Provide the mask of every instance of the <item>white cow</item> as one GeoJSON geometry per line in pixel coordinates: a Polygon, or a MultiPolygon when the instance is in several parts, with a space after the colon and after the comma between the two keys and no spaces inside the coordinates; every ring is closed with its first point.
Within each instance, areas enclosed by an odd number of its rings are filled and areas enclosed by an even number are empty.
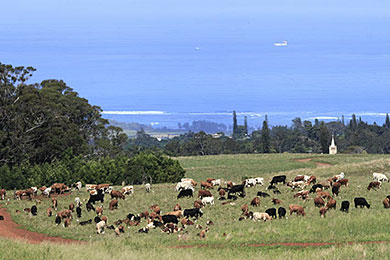
{"type": "Polygon", "coordinates": [[[203,197],[202,199],[202,203],[205,207],[207,204],[214,205],[214,197],[203,197]]]}
{"type": "Polygon", "coordinates": [[[124,195],[129,195],[134,193],[134,187],[132,185],[128,185],[128,186],[123,187],[121,191],[124,195]]]}
{"type": "Polygon", "coordinates": [[[221,186],[222,181],[220,180],[222,179],[215,179],[217,180],[212,180],[211,183],[213,186],[217,186],[215,185],[221,186]]]}
{"type": "Polygon", "coordinates": [[[345,178],[345,176],[344,172],[341,172],[340,174],[333,176],[336,177],[337,181],[338,181],[345,178]]]}
{"type": "Polygon", "coordinates": [[[389,180],[385,174],[379,173],[373,173],[373,177],[374,181],[385,182],[389,182],[389,180]]]}
{"type": "Polygon", "coordinates": [[[255,177],[256,183],[256,184],[260,184],[261,186],[264,185],[264,178],[258,177],[256,179],[255,177]]]}
{"type": "Polygon", "coordinates": [[[106,222],[102,220],[103,221],[98,222],[96,225],[97,234],[104,234],[104,229],[106,225],[106,222]]]}
{"type": "Polygon", "coordinates": [[[80,191],[82,187],[82,183],[79,181],[75,183],[77,184],[75,186],[76,190],[80,191]]]}
{"type": "Polygon", "coordinates": [[[176,191],[179,191],[181,189],[188,189],[192,188],[193,190],[193,186],[191,182],[189,181],[183,181],[185,182],[181,182],[177,183],[176,188],[175,187],[176,191]]]}
{"type": "Polygon", "coordinates": [[[251,179],[246,179],[245,182],[245,187],[248,187],[255,186],[257,182],[255,178],[249,178],[251,179]]]}
{"type": "Polygon", "coordinates": [[[151,184],[150,183],[146,183],[145,185],[145,189],[147,193],[149,193],[151,189],[151,184]]]}
{"type": "Polygon", "coordinates": [[[47,188],[46,189],[42,191],[42,194],[47,196],[50,197],[51,187],[47,188]]]}
{"type": "Polygon", "coordinates": [[[79,197],[76,197],[75,199],[75,203],[76,207],[81,207],[81,201],[79,197]]]}
{"type": "Polygon", "coordinates": [[[269,215],[268,213],[253,212],[253,215],[251,216],[254,221],[263,220],[263,221],[272,220],[272,219],[269,215]]]}

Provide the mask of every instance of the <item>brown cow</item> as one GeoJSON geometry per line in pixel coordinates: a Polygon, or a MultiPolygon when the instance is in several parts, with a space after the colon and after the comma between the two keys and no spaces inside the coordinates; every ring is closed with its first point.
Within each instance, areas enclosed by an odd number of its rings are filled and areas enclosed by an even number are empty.
{"type": "Polygon", "coordinates": [[[72,211],[68,209],[61,211],[56,214],[56,216],[58,216],[63,219],[66,218],[72,218],[72,211]]]}
{"type": "Polygon", "coordinates": [[[74,209],[75,207],[73,203],[72,202],[69,206],[69,211],[70,209],[73,213],[74,211],[74,209]]]}
{"type": "Polygon", "coordinates": [[[202,199],[204,197],[212,197],[212,195],[210,191],[206,190],[199,190],[198,193],[198,197],[202,199]]]}
{"type": "Polygon", "coordinates": [[[313,184],[311,183],[315,184],[316,182],[316,176],[310,176],[307,182],[307,184],[313,184]]]}
{"type": "Polygon", "coordinates": [[[211,183],[205,182],[202,181],[201,184],[201,188],[204,189],[213,189],[213,185],[211,183]]]}
{"type": "Polygon", "coordinates": [[[100,216],[102,215],[103,211],[103,207],[101,206],[99,207],[97,207],[96,210],[95,209],[97,215],[100,216]]]}
{"type": "Polygon", "coordinates": [[[234,187],[233,186],[233,182],[232,181],[228,181],[227,183],[227,187],[230,188],[234,187]]]}
{"type": "Polygon", "coordinates": [[[299,192],[294,195],[294,198],[300,197],[305,200],[308,196],[309,195],[309,191],[307,190],[303,190],[305,191],[301,191],[299,192]]]}
{"type": "Polygon", "coordinates": [[[340,180],[336,183],[341,183],[339,184],[343,185],[347,187],[349,185],[348,182],[349,180],[346,178],[340,180]]]}
{"type": "Polygon", "coordinates": [[[217,180],[214,178],[207,178],[207,180],[206,181],[211,184],[213,180],[217,180]]]}
{"type": "Polygon", "coordinates": [[[183,215],[183,211],[182,210],[178,210],[176,211],[172,211],[165,214],[168,215],[173,215],[177,217],[178,218],[179,218],[183,215]]]}
{"type": "Polygon", "coordinates": [[[249,205],[245,204],[241,206],[241,209],[243,213],[244,214],[248,213],[248,206],[249,205]]]}
{"type": "Polygon", "coordinates": [[[300,181],[304,181],[304,177],[306,176],[303,175],[299,175],[295,177],[293,181],[295,182],[300,181]]]}
{"type": "Polygon", "coordinates": [[[47,208],[46,212],[48,217],[51,217],[52,216],[52,212],[51,208],[47,208]]]}
{"type": "Polygon", "coordinates": [[[342,185],[340,181],[336,182],[333,184],[333,187],[340,188],[342,185]]]}
{"type": "Polygon", "coordinates": [[[162,217],[158,214],[155,212],[151,212],[149,215],[150,220],[153,221],[157,218],[158,219],[161,221],[162,221],[162,217]]]}
{"type": "Polygon", "coordinates": [[[258,197],[256,197],[251,201],[250,205],[252,206],[256,206],[256,207],[260,205],[260,198],[258,197]]]}
{"type": "Polygon", "coordinates": [[[328,192],[320,191],[316,193],[318,194],[317,195],[323,198],[327,198],[327,199],[331,198],[330,194],[328,192]]]}
{"type": "Polygon", "coordinates": [[[180,210],[182,209],[180,205],[181,204],[176,204],[173,210],[175,211],[180,210]]]}
{"type": "Polygon", "coordinates": [[[125,199],[125,197],[122,193],[122,192],[116,190],[112,190],[110,194],[111,195],[111,199],[115,199],[113,198],[120,199],[125,199]]]}
{"type": "Polygon", "coordinates": [[[65,228],[70,226],[71,220],[70,218],[66,218],[64,221],[64,226],[65,228]]]}
{"type": "Polygon", "coordinates": [[[220,189],[219,192],[220,197],[224,197],[226,193],[224,189],[220,189]]]}
{"type": "Polygon", "coordinates": [[[58,203],[57,199],[53,198],[52,199],[52,208],[56,210],[57,212],[58,203]]]}
{"type": "Polygon", "coordinates": [[[390,202],[389,198],[385,198],[383,201],[384,208],[390,208],[390,202]]]}
{"type": "Polygon", "coordinates": [[[300,215],[305,216],[304,208],[302,206],[296,205],[290,204],[292,205],[289,205],[290,214],[291,216],[293,212],[297,213],[297,215],[300,215]]]}
{"type": "Polygon", "coordinates": [[[336,209],[336,201],[332,198],[330,198],[327,203],[325,207],[327,210],[331,208],[336,209]]]}
{"type": "Polygon", "coordinates": [[[150,209],[154,212],[159,215],[161,211],[160,207],[156,204],[155,204],[151,206],[150,205],[150,209]]]}
{"type": "Polygon", "coordinates": [[[0,194],[1,200],[5,200],[6,192],[6,190],[5,189],[1,189],[0,192],[0,194]]]}
{"type": "Polygon", "coordinates": [[[110,184],[99,184],[96,186],[96,190],[103,189],[105,190],[109,188],[110,186],[110,184]]]}
{"type": "Polygon", "coordinates": [[[319,212],[321,217],[324,218],[327,211],[327,208],[325,207],[321,207],[319,212]]]}
{"type": "Polygon", "coordinates": [[[369,190],[373,189],[377,190],[375,189],[381,189],[381,182],[375,181],[374,182],[370,182],[367,189],[369,190]]]}
{"type": "Polygon", "coordinates": [[[195,200],[194,203],[194,208],[199,208],[199,209],[203,207],[203,205],[202,201],[198,200],[195,200]]]}
{"type": "Polygon", "coordinates": [[[142,219],[143,218],[147,219],[149,217],[149,213],[146,209],[145,211],[140,213],[139,215],[142,219]]]}
{"type": "Polygon", "coordinates": [[[67,186],[63,183],[55,183],[50,187],[52,188],[52,192],[56,192],[58,194],[63,194],[65,190],[66,188],[67,190],[67,186]]]}
{"type": "Polygon", "coordinates": [[[314,198],[314,203],[316,207],[320,207],[325,205],[325,201],[319,196],[318,196],[314,198]]]}
{"type": "Polygon", "coordinates": [[[274,198],[273,197],[272,202],[274,205],[280,204],[283,202],[279,199],[274,198]]]}
{"type": "Polygon", "coordinates": [[[321,184],[325,189],[329,189],[331,187],[332,183],[333,182],[329,180],[325,180],[318,183],[321,184]]]}
{"type": "Polygon", "coordinates": [[[118,200],[116,199],[114,199],[110,201],[109,204],[109,209],[112,210],[117,209],[118,207],[118,200]]]}

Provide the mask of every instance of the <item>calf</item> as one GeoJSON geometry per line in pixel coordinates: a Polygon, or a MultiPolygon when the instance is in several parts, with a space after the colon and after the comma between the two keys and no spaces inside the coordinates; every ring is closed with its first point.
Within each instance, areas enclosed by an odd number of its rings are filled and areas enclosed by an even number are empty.
{"type": "Polygon", "coordinates": [[[282,175],[278,176],[274,176],[271,181],[270,184],[271,185],[281,183],[286,184],[286,175],[282,175]]]}
{"type": "Polygon", "coordinates": [[[319,211],[321,217],[324,218],[327,211],[327,208],[325,207],[321,207],[319,211]]]}
{"type": "Polygon", "coordinates": [[[112,190],[110,193],[111,197],[111,199],[123,199],[124,201],[125,197],[122,192],[116,190],[112,190]]]}
{"type": "Polygon", "coordinates": [[[273,218],[277,218],[276,209],[277,208],[270,208],[265,211],[269,216],[271,216],[273,218]]]}
{"type": "Polygon", "coordinates": [[[97,207],[95,211],[98,216],[101,216],[103,212],[103,207],[101,206],[99,207],[97,207]]]}
{"type": "Polygon", "coordinates": [[[274,198],[273,197],[272,202],[274,205],[280,204],[283,202],[279,199],[274,198]]]}
{"type": "Polygon", "coordinates": [[[385,182],[389,182],[389,180],[386,175],[385,175],[381,173],[373,173],[373,177],[374,181],[385,182]]]}
{"type": "Polygon", "coordinates": [[[345,212],[347,213],[349,209],[350,204],[349,201],[342,201],[340,211],[345,212]]]}
{"type": "Polygon", "coordinates": [[[177,199],[183,198],[186,197],[193,197],[193,189],[186,189],[184,190],[180,190],[179,194],[177,195],[177,199]]]}
{"type": "Polygon", "coordinates": [[[367,190],[376,189],[374,190],[378,189],[381,189],[381,182],[375,181],[374,182],[370,182],[367,188],[367,190]]]}
{"type": "Polygon", "coordinates": [[[127,186],[124,186],[121,190],[122,194],[125,195],[132,195],[130,194],[134,193],[134,187],[131,185],[127,186]]]}
{"type": "Polygon", "coordinates": [[[365,205],[369,210],[370,206],[370,203],[369,205],[365,198],[361,197],[357,197],[355,198],[354,199],[355,208],[357,208],[359,206],[360,208],[364,208],[365,205]]]}
{"type": "Polygon", "coordinates": [[[260,205],[260,198],[258,197],[256,197],[251,201],[250,205],[252,206],[256,206],[256,207],[260,205]]]}
{"type": "Polygon", "coordinates": [[[283,207],[279,207],[278,210],[278,214],[279,218],[281,218],[285,217],[286,213],[286,209],[283,207]]]}
{"type": "Polygon", "coordinates": [[[31,208],[31,211],[30,211],[33,216],[36,216],[37,214],[37,208],[34,204],[31,208]]]}
{"type": "Polygon", "coordinates": [[[294,212],[298,214],[296,215],[300,215],[305,216],[304,208],[302,206],[296,205],[290,204],[292,205],[289,205],[290,214],[291,216],[293,212],[294,214],[294,212]]]}
{"type": "Polygon", "coordinates": [[[235,193],[245,194],[244,187],[246,186],[242,184],[240,185],[235,185],[231,187],[228,191],[229,194],[237,194],[235,193]]]}
{"type": "Polygon", "coordinates": [[[57,210],[58,205],[58,201],[54,198],[52,198],[52,208],[55,210],[57,210]]]}
{"type": "Polygon", "coordinates": [[[109,205],[109,209],[112,210],[117,209],[118,207],[118,200],[116,199],[114,199],[110,201],[109,205]]]}

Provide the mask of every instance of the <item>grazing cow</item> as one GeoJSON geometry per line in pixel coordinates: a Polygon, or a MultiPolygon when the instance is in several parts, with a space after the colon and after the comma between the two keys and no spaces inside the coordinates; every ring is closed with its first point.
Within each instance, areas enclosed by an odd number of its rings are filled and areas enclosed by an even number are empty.
{"type": "Polygon", "coordinates": [[[56,216],[55,221],[56,225],[59,225],[61,223],[61,219],[63,219],[59,216],[56,216]]]}
{"type": "Polygon", "coordinates": [[[94,206],[90,203],[87,203],[86,206],[86,208],[88,212],[92,210],[92,211],[96,211],[95,210],[94,206]]]}
{"type": "Polygon", "coordinates": [[[116,199],[114,199],[110,201],[109,205],[109,209],[112,210],[117,209],[118,207],[118,200],[116,199]]]}
{"type": "Polygon", "coordinates": [[[184,217],[190,218],[188,217],[193,217],[197,219],[198,217],[202,217],[203,213],[201,209],[195,208],[191,209],[185,209],[183,213],[184,217]]]}
{"type": "Polygon", "coordinates": [[[95,204],[96,201],[100,201],[102,204],[104,201],[104,193],[102,189],[97,189],[99,190],[92,190],[90,193],[90,197],[87,203],[90,203],[95,204]]]}
{"type": "Polygon", "coordinates": [[[30,211],[33,216],[36,216],[37,214],[37,208],[34,204],[31,208],[31,211],[30,211]]]}
{"type": "Polygon", "coordinates": [[[207,178],[206,182],[207,182],[211,184],[213,183],[211,182],[217,179],[213,178],[207,178]]]}
{"type": "Polygon", "coordinates": [[[241,206],[241,209],[244,215],[245,214],[248,212],[248,206],[249,205],[245,204],[241,206]]]}
{"type": "Polygon", "coordinates": [[[314,203],[316,207],[321,207],[325,205],[325,201],[319,196],[318,195],[315,199],[314,197],[314,203]]]}
{"type": "Polygon", "coordinates": [[[381,173],[373,173],[373,177],[374,181],[383,182],[389,182],[389,180],[386,175],[385,175],[381,173]]]}
{"type": "Polygon", "coordinates": [[[51,208],[47,208],[46,213],[47,216],[50,217],[52,216],[52,212],[51,208]]]}
{"type": "Polygon", "coordinates": [[[122,192],[116,190],[112,190],[110,193],[111,197],[111,199],[123,199],[124,201],[125,197],[122,192]]]}
{"type": "Polygon", "coordinates": [[[212,180],[211,183],[213,186],[218,186],[216,185],[221,186],[222,181],[220,180],[222,179],[215,179],[217,180],[212,180]]]}
{"type": "Polygon", "coordinates": [[[178,218],[179,218],[183,215],[183,211],[182,210],[179,210],[175,211],[168,212],[164,215],[173,215],[177,217],[178,218]]]}
{"type": "Polygon", "coordinates": [[[203,206],[202,201],[198,200],[195,200],[194,203],[194,208],[199,208],[199,209],[203,206]]]}
{"type": "Polygon", "coordinates": [[[249,217],[255,221],[262,220],[265,222],[267,221],[271,221],[272,219],[269,215],[268,213],[253,212],[249,212],[249,217]]]}
{"type": "Polygon", "coordinates": [[[76,190],[80,191],[82,187],[82,182],[79,181],[75,183],[75,186],[76,190]]]}
{"type": "Polygon", "coordinates": [[[292,205],[289,205],[290,214],[291,216],[293,212],[294,214],[294,212],[298,214],[296,215],[300,215],[305,216],[304,208],[302,206],[296,205],[290,204],[292,205]]]}
{"type": "Polygon", "coordinates": [[[221,198],[225,196],[226,193],[224,189],[219,189],[219,191],[218,192],[221,198]]]}
{"type": "Polygon", "coordinates": [[[325,207],[321,207],[319,211],[321,217],[324,218],[327,211],[327,208],[325,207]]]}
{"type": "Polygon", "coordinates": [[[56,216],[58,216],[64,219],[65,218],[72,218],[72,211],[71,211],[67,209],[68,210],[64,210],[57,213],[56,216]]]}
{"type": "Polygon", "coordinates": [[[276,189],[274,189],[273,192],[275,194],[281,194],[280,190],[276,189]]]}
{"type": "Polygon", "coordinates": [[[294,198],[301,197],[304,201],[307,197],[308,199],[309,191],[305,190],[304,190],[302,191],[301,191],[295,194],[294,197],[294,198]]]}
{"type": "Polygon", "coordinates": [[[1,189],[0,192],[0,194],[1,200],[5,200],[6,192],[6,190],[5,189],[1,189]]]}
{"type": "Polygon", "coordinates": [[[81,218],[82,212],[81,207],[76,207],[76,210],[77,218],[81,218]]]}
{"type": "Polygon", "coordinates": [[[244,182],[245,187],[251,187],[256,185],[257,183],[257,182],[255,178],[250,178],[252,179],[246,179],[244,182]]]}
{"type": "Polygon", "coordinates": [[[234,194],[238,193],[241,194],[245,194],[244,187],[246,186],[242,184],[240,185],[235,185],[231,187],[228,191],[229,194],[234,194]]]}
{"type": "Polygon", "coordinates": [[[49,188],[45,188],[42,192],[42,195],[44,195],[48,197],[50,197],[51,192],[52,188],[50,186],[49,188]]]}
{"type": "Polygon", "coordinates": [[[390,200],[387,198],[386,197],[383,201],[384,208],[390,208],[390,200]]]}
{"type": "Polygon", "coordinates": [[[196,188],[197,184],[192,178],[183,178],[182,177],[181,182],[190,182],[194,188],[195,186],[196,188]]]}
{"type": "Polygon", "coordinates": [[[101,206],[99,207],[97,207],[95,211],[98,216],[101,216],[103,212],[103,207],[101,206]]]}
{"type": "Polygon", "coordinates": [[[338,181],[345,178],[345,176],[344,172],[341,172],[341,173],[332,177],[333,182],[334,181],[338,181]]]}
{"type": "Polygon", "coordinates": [[[283,202],[279,199],[274,198],[273,197],[272,202],[274,205],[280,204],[283,202]]]}
{"type": "Polygon", "coordinates": [[[269,216],[271,216],[273,218],[277,218],[276,208],[270,208],[265,211],[269,216]]]}
{"type": "Polygon", "coordinates": [[[181,208],[180,204],[176,204],[173,210],[175,210],[173,211],[181,210],[181,208]]]}
{"type": "Polygon", "coordinates": [[[57,199],[53,198],[52,199],[52,208],[57,211],[58,203],[57,199]]]}
{"type": "Polygon", "coordinates": [[[367,188],[367,190],[371,190],[372,189],[376,190],[377,189],[381,189],[381,182],[376,181],[374,182],[370,182],[367,188]]]}
{"type": "Polygon", "coordinates": [[[63,194],[64,192],[67,188],[67,186],[63,183],[54,183],[51,187],[51,188],[55,193],[59,194],[63,194]]]}
{"type": "Polygon", "coordinates": [[[349,209],[350,204],[349,201],[342,201],[340,211],[345,212],[347,213],[349,209]]]}
{"type": "Polygon", "coordinates": [[[316,182],[316,176],[310,176],[308,180],[305,182],[308,184],[313,184],[311,183],[315,184],[316,182]]]}
{"type": "MultiPolygon", "coordinates": [[[[342,182],[338,181],[334,183],[333,182],[332,189],[334,187],[339,188],[343,185],[340,183],[342,182]]],[[[343,180],[345,180],[344,178],[343,180]]]]}
{"type": "MultiPolygon", "coordinates": [[[[235,195],[228,194],[228,200],[236,200],[239,198],[235,195]]],[[[230,203],[228,202],[227,202],[225,203],[230,203]]]]}
{"type": "Polygon", "coordinates": [[[75,198],[75,203],[76,207],[81,207],[82,204],[80,198],[78,197],[75,198]]]}
{"type": "Polygon", "coordinates": [[[206,190],[199,190],[198,193],[198,197],[202,199],[202,198],[207,197],[212,197],[212,195],[210,191],[206,190]]]}
{"type": "Polygon", "coordinates": [[[300,181],[304,181],[305,180],[305,176],[307,175],[297,175],[294,179],[293,181],[296,182],[300,181]]]}
{"type": "Polygon", "coordinates": [[[257,196],[262,197],[269,197],[271,196],[267,193],[259,191],[258,193],[257,191],[257,196]]]}
{"type": "Polygon", "coordinates": [[[150,183],[146,183],[145,185],[145,189],[147,193],[149,193],[151,189],[151,184],[150,183]]]}
{"type": "Polygon", "coordinates": [[[229,181],[226,183],[228,188],[232,188],[234,185],[232,181],[229,181]]]}
{"type": "Polygon", "coordinates": [[[357,197],[355,198],[354,199],[355,208],[357,208],[359,206],[360,208],[364,208],[365,205],[369,210],[370,206],[370,203],[369,205],[365,198],[361,197],[357,197]]]}
{"type": "Polygon", "coordinates": [[[322,197],[323,198],[327,198],[327,199],[331,198],[330,194],[328,192],[320,191],[316,193],[318,194],[317,195],[322,197]]]}
{"type": "Polygon", "coordinates": [[[332,198],[330,198],[327,203],[325,207],[328,209],[332,208],[335,209],[336,209],[336,200],[335,200],[332,198]]]}
{"type": "Polygon", "coordinates": [[[177,183],[176,187],[175,188],[176,191],[184,190],[189,189],[194,189],[194,188],[191,182],[189,181],[184,181],[186,182],[181,182],[177,183]]]}
{"type": "Polygon", "coordinates": [[[179,194],[177,195],[177,199],[183,198],[186,197],[193,197],[193,190],[191,189],[187,189],[183,190],[180,190],[179,194]]]}
{"type": "Polygon", "coordinates": [[[164,224],[171,223],[179,224],[178,223],[178,218],[174,215],[163,215],[162,218],[164,224]]]}
{"type": "Polygon", "coordinates": [[[102,221],[100,217],[98,216],[97,215],[94,219],[94,221],[96,224],[100,222],[101,221],[102,221]]]}
{"type": "Polygon", "coordinates": [[[131,185],[127,186],[124,186],[121,190],[122,194],[125,195],[130,195],[134,193],[134,187],[131,185]]]}
{"type": "Polygon", "coordinates": [[[286,213],[286,209],[283,207],[279,207],[278,210],[278,214],[279,218],[281,218],[285,217],[286,213]]]}
{"type": "Polygon", "coordinates": [[[159,206],[155,204],[153,205],[152,206],[151,204],[150,209],[157,214],[160,214],[161,210],[159,206]]]}
{"type": "Polygon", "coordinates": [[[316,192],[317,188],[320,188],[322,190],[323,189],[323,185],[319,183],[318,184],[314,184],[310,190],[309,193],[313,193],[316,192]]]}
{"type": "Polygon", "coordinates": [[[92,219],[88,219],[90,220],[84,221],[79,222],[80,225],[85,226],[83,225],[91,224],[92,223],[92,219]]]}
{"type": "Polygon", "coordinates": [[[96,226],[97,234],[104,234],[104,228],[106,227],[106,223],[105,221],[101,221],[97,223],[96,226]]]}
{"type": "Polygon", "coordinates": [[[303,189],[306,185],[304,181],[303,181],[291,181],[287,183],[287,186],[292,188],[294,191],[296,188],[303,189]]]}
{"type": "Polygon", "coordinates": [[[202,198],[202,203],[205,207],[207,204],[214,205],[214,197],[206,197],[202,198]]]}
{"type": "Polygon", "coordinates": [[[258,197],[256,197],[251,201],[250,205],[252,206],[256,206],[256,207],[260,205],[260,198],[258,197]]]}
{"type": "Polygon", "coordinates": [[[69,211],[70,209],[73,213],[74,211],[74,207],[75,207],[73,203],[70,203],[69,207],[69,211]]]}
{"type": "Polygon", "coordinates": [[[64,226],[65,228],[70,226],[71,220],[70,218],[66,218],[64,221],[64,226]]]}
{"type": "Polygon", "coordinates": [[[213,189],[213,185],[210,183],[202,181],[201,184],[201,188],[204,189],[213,189]]]}
{"type": "Polygon", "coordinates": [[[271,181],[270,184],[271,185],[281,183],[286,184],[286,175],[282,175],[278,176],[274,176],[271,181]]]}
{"type": "Polygon", "coordinates": [[[338,196],[340,191],[340,187],[334,186],[332,188],[332,195],[335,196],[335,195],[338,196]]]}

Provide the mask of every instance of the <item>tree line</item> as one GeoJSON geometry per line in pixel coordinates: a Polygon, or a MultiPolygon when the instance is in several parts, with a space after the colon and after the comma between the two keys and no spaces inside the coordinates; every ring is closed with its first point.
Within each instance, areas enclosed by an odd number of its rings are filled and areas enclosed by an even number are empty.
{"type": "Polygon", "coordinates": [[[61,182],[72,183],[80,180],[84,182],[95,183],[108,182],[114,184],[119,184],[123,181],[130,183],[140,183],[145,181],[162,182],[173,182],[184,176],[184,171],[177,161],[172,160],[160,153],[145,153],[136,149],[124,149],[128,143],[128,138],[121,128],[109,125],[108,121],[101,116],[101,107],[89,104],[87,99],[83,98],[63,81],[52,79],[43,81],[39,83],[28,83],[36,68],[22,66],[16,67],[0,63],[0,186],[10,189],[31,186],[50,185],[54,182],[61,182]]]}

